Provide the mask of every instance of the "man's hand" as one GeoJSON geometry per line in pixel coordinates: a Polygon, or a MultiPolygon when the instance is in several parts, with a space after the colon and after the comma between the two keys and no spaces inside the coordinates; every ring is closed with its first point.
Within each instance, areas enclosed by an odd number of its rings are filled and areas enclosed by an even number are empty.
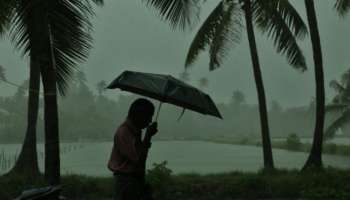
{"type": "Polygon", "coordinates": [[[157,122],[153,122],[147,129],[146,131],[146,135],[150,137],[154,136],[158,131],[157,126],[157,122]]]}

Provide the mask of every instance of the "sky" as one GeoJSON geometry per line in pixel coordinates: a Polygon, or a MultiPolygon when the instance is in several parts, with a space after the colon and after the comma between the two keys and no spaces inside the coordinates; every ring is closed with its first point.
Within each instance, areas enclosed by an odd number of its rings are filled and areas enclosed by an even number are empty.
{"type": "MultiPolygon", "coordinates": [[[[171,29],[167,22],[162,21],[154,10],[147,7],[142,0],[106,0],[105,6],[96,10],[96,17],[93,21],[94,27],[93,35],[94,39],[94,46],[87,61],[81,64],[80,69],[86,73],[89,84],[93,87],[99,81],[103,80],[110,82],[125,70],[131,70],[156,73],[170,74],[176,77],[184,70],[184,63],[188,49],[193,38],[201,23],[218,2],[217,0],[209,0],[202,9],[200,21],[191,30],[183,31],[171,29]]],[[[315,89],[311,46],[309,36],[300,42],[308,63],[308,70],[302,74],[287,64],[285,57],[276,54],[272,41],[256,29],[256,34],[262,73],[266,91],[267,101],[277,100],[285,107],[307,105],[315,95],[315,89]]],[[[207,53],[202,53],[198,60],[189,71],[192,85],[198,86],[199,78],[205,77],[209,80],[209,84],[205,91],[212,97],[215,102],[228,102],[234,90],[242,90],[248,103],[257,104],[257,96],[247,39],[243,30],[241,43],[232,47],[220,69],[209,72],[207,53]]],[[[333,7],[335,1],[315,0],[323,49],[326,93],[327,99],[331,99],[334,94],[333,90],[329,87],[329,81],[339,79],[341,74],[350,68],[349,40],[350,26],[350,16],[341,19],[336,13],[333,7]]],[[[9,38],[0,41],[0,65],[5,66],[7,79],[12,82],[20,83],[28,77],[28,60],[17,51],[9,38]]],[[[5,96],[13,94],[16,88],[0,83],[0,95],[5,96]]],[[[293,3],[305,20],[304,0],[292,0],[293,3]]],[[[126,94],[116,90],[105,92],[109,96],[116,99],[119,94],[126,94]]]]}

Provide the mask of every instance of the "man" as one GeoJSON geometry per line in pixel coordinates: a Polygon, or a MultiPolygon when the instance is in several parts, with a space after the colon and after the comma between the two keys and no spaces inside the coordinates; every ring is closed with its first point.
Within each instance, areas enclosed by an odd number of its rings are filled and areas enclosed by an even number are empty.
{"type": "Polygon", "coordinates": [[[151,139],[157,132],[157,123],[153,122],[150,126],[154,112],[154,105],[148,100],[140,98],[136,100],[131,104],[126,121],[119,126],[114,137],[114,143],[110,159],[108,163],[108,168],[113,172],[116,182],[115,195],[115,199],[122,200],[139,200],[143,198],[144,194],[145,180],[144,182],[146,161],[149,149],[151,146],[151,139]],[[142,129],[144,129],[147,128],[144,138],[142,140],[142,129]]]}

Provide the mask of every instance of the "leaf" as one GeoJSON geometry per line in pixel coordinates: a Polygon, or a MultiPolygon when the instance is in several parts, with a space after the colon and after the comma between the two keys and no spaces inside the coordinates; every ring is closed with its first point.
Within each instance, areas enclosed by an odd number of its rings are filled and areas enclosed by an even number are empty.
{"type": "Polygon", "coordinates": [[[210,46],[210,70],[217,68],[220,64],[223,57],[228,49],[228,45],[239,42],[241,34],[241,12],[237,4],[228,2],[225,6],[225,1],[221,1],[211,13],[199,29],[192,42],[189,49],[185,63],[185,69],[191,66],[197,58],[200,52],[206,50],[207,47],[210,46]]]}
{"type": "Polygon", "coordinates": [[[350,9],[350,0],[336,0],[336,2],[334,6],[334,7],[337,11],[338,13],[341,17],[345,17],[348,13],[350,9]]]}
{"type": "Polygon", "coordinates": [[[163,20],[170,22],[171,26],[174,28],[179,28],[183,30],[187,28],[188,26],[190,27],[194,21],[196,21],[199,17],[199,11],[198,2],[201,0],[142,0],[145,1],[147,6],[155,8],[159,13],[159,14],[163,20]]]}
{"type": "Polygon", "coordinates": [[[211,42],[209,53],[210,57],[210,61],[209,65],[211,71],[219,67],[222,63],[222,61],[228,52],[231,45],[239,43],[241,39],[242,22],[241,21],[241,10],[240,5],[233,2],[228,3],[223,5],[223,10],[221,15],[215,27],[214,26],[213,38],[211,42]]]}
{"type": "Polygon", "coordinates": [[[258,27],[263,33],[267,33],[268,37],[273,39],[275,47],[277,48],[277,52],[281,54],[286,56],[289,64],[293,66],[293,67],[302,71],[305,71],[307,67],[305,58],[296,40],[296,37],[303,37],[306,32],[306,26],[299,17],[287,0],[274,0],[269,3],[265,3],[269,1],[257,0],[253,6],[254,12],[255,22],[258,27]]]}

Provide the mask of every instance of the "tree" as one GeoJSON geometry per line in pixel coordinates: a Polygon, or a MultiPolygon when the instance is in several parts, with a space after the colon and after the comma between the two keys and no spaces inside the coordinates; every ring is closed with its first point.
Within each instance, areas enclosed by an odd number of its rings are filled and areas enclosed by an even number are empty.
{"type": "Polygon", "coordinates": [[[326,106],[326,113],[330,114],[335,113],[338,115],[336,119],[326,128],[324,138],[325,139],[334,137],[335,134],[337,130],[342,128],[344,125],[350,121],[350,70],[347,70],[342,76],[340,81],[334,80],[333,79],[330,83],[330,87],[334,89],[336,93],[335,97],[333,98],[332,103],[326,106]]]}
{"type": "Polygon", "coordinates": [[[245,96],[243,92],[239,90],[235,90],[233,93],[232,99],[232,103],[235,105],[240,105],[245,102],[245,96]]]}
{"type": "MultiPolygon", "coordinates": [[[[185,64],[186,68],[193,64],[200,52],[209,47],[209,54],[210,58],[209,69],[214,70],[220,66],[228,50],[228,46],[239,42],[243,26],[241,20],[243,13],[246,20],[246,26],[255,80],[258,96],[263,145],[264,165],[266,169],[274,168],[268,123],[266,100],[255,38],[253,23],[255,23],[262,32],[267,33],[268,37],[272,38],[277,49],[277,52],[287,56],[288,62],[294,67],[303,71],[306,67],[305,59],[296,41],[296,38],[301,38],[305,36],[307,32],[306,26],[297,12],[289,2],[288,0],[273,0],[269,1],[263,0],[222,0],[207,18],[198,31],[189,49],[185,64]]],[[[188,2],[197,2],[199,1],[163,0],[148,0],[150,4],[159,9],[162,16],[167,19],[174,25],[179,19],[190,19],[188,12],[193,5],[188,2]]],[[[187,22],[183,20],[180,22],[187,22]]]]}
{"type": "Polygon", "coordinates": [[[5,68],[4,67],[0,65],[0,81],[6,81],[5,70],[5,68]]]}
{"type": "MultiPolygon", "coordinates": [[[[59,138],[58,135],[58,122],[56,84],[60,93],[64,95],[68,85],[68,81],[71,76],[72,72],[77,66],[77,61],[82,61],[88,56],[88,50],[91,46],[91,37],[88,30],[91,28],[90,17],[93,15],[92,6],[89,1],[70,1],[66,0],[60,1],[56,0],[52,1],[36,0],[29,1],[25,0],[18,0],[15,8],[14,27],[15,33],[12,37],[16,43],[17,47],[22,49],[25,54],[29,54],[31,62],[31,71],[34,67],[36,72],[41,74],[44,88],[45,116],[45,176],[49,184],[59,184],[60,180],[59,138]]],[[[95,3],[102,4],[103,0],[93,0],[95,3]]]]}
{"type": "Polygon", "coordinates": [[[207,78],[203,77],[198,80],[199,84],[199,88],[203,89],[208,87],[209,83],[209,80],[207,78]]]}
{"type": "MultiPolygon", "coordinates": [[[[317,19],[315,7],[314,0],[305,0],[305,4],[307,17],[310,31],[313,53],[314,65],[316,88],[316,120],[313,139],[311,151],[305,164],[303,170],[311,168],[322,168],[322,150],[324,129],[325,115],[325,97],[324,80],[323,59],[320,36],[317,19]]],[[[340,16],[344,16],[349,12],[350,8],[350,0],[335,0],[335,8],[340,16]]]]}
{"type": "Polygon", "coordinates": [[[96,86],[97,92],[98,90],[98,93],[101,97],[102,93],[106,90],[107,85],[106,81],[102,80],[103,81],[99,81],[96,86]]]}
{"type": "Polygon", "coordinates": [[[271,103],[271,112],[274,113],[280,113],[284,110],[283,109],[279,102],[275,100],[272,100],[271,103]]]}
{"type": "MultiPolygon", "coordinates": [[[[39,96],[40,78],[38,66],[33,63],[33,59],[30,59],[30,76],[29,93],[33,93],[28,95],[27,123],[27,127],[24,141],[23,146],[20,153],[16,163],[12,170],[8,173],[15,173],[28,176],[26,177],[34,178],[39,175],[39,170],[37,161],[36,138],[36,127],[38,108],[39,96]]],[[[0,2],[0,37],[10,28],[10,21],[14,18],[19,1],[9,0],[4,0],[0,2]]],[[[6,81],[5,77],[0,77],[5,81],[6,81]]],[[[24,91],[21,89],[21,93],[24,91]]]]}

